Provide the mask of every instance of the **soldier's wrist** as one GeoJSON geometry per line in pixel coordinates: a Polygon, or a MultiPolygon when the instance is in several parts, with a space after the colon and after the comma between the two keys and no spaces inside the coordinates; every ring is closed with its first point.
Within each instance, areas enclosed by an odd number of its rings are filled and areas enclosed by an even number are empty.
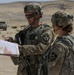
{"type": "Polygon", "coordinates": [[[19,45],[19,51],[21,55],[23,52],[23,46],[19,45]]]}

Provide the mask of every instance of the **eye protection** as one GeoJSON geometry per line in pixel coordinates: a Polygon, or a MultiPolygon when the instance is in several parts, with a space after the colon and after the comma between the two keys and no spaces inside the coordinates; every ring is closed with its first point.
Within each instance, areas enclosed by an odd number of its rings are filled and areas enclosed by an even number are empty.
{"type": "Polygon", "coordinates": [[[34,14],[29,14],[25,15],[27,17],[25,18],[30,18],[34,17],[34,14]]]}

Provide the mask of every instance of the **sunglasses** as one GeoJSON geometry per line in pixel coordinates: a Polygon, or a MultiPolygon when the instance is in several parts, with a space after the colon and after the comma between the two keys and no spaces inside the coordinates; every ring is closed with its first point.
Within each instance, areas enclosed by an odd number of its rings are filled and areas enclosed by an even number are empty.
{"type": "Polygon", "coordinates": [[[25,15],[27,17],[25,18],[30,18],[34,17],[34,14],[29,14],[25,15]]]}

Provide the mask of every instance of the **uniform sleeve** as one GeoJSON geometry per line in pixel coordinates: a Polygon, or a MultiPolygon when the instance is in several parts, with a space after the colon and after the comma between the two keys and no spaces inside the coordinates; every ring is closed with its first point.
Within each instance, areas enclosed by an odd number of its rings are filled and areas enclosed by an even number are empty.
{"type": "Polygon", "coordinates": [[[11,60],[13,61],[14,65],[16,65],[20,63],[19,57],[15,57],[11,56],[11,60]]]}
{"type": "Polygon", "coordinates": [[[60,65],[63,63],[64,59],[64,58],[66,54],[67,47],[63,44],[58,42],[59,43],[57,43],[51,47],[51,51],[49,55],[49,67],[51,68],[55,66],[59,61],[60,60],[61,61],[60,65]]]}
{"type": "Polygon", "coordinates": [[[53,40],[53,36],[54,36],[52,31],[50,30],[48,30],[44,32],[41,34],[41,36],[39,40],[41,40],[39,44],[35,45],[23,45],[21,50],[20,48],[20,52],[22,52],[24,56],[31,55],[35,55],[44,53],[47,49],[48,45],[50,46],[53,40]]]}

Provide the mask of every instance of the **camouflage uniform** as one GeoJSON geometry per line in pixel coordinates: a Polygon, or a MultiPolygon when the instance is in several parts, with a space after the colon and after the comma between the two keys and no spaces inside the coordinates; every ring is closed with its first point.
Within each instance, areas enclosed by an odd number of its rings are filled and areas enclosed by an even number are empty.
{"type": "MultiPolygon", "coordinates": [[[[49,48],[50,51],[48,57],[49,55],[49,75],[74,75],[74,37],[69,34],[61,36],[58,36],[54,43],[51,47],[52,48],[49,48]]],[[[70,25],[72,25],[73,19],[73,17],[69,15],[65,14],[67,13],[56,12],[52,17],[51,20],[52,18],[52,24],[55,25],[62,26],[62,29],[67,26],[70,25]],[[56,21],[57,18],[57,23],[56,21]]]]}
{"type": "MultiPolygon", "coordinates": [[[[14,64],[19,65],[18,68],[18,70],[17,75],[45,75],[46,73],[45,74],[47,67],[47,65],[45,64],[41,66],[43,68],[40,68],[39,64],[41,60],[41,56],[46,50],[46,49],[48,46],[49,45],[52,43],[53,39],[53,33],[50,27],[46,24],[42,24],[37,27],[33,28],[30,26],[28,26],[15,35],[15,39],[17,43],[21,45],[20,52],[20,56],[17,58],[18,57],[14,58],[12,56],[12,59],[14,63],[14,64]]],[[[42,15],[42,12],[41,13],[42,15]]]]}

